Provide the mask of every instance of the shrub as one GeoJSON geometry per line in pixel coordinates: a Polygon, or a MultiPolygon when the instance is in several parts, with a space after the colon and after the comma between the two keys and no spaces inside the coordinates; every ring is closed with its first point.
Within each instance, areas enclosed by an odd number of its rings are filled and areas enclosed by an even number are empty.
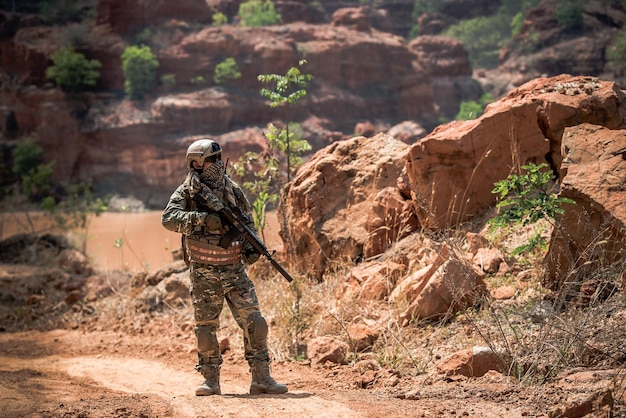
{"type": "MultiPolygon", "coordinates": [[[[573,200],[561,197],[551,191],[551,182],[554,174],[547,169],[548,165],[544,163],[537,165],[532,163],[522,166],[526,174],[518,175],[509,175],[507,179],[496,182],[492,193],[499,195],[500,201],[497,205],[498,213],[496,217],[488,221],[492,231],[497,228],[504,228],[514,225],[529,225],[543,219],[553,223],[564,211],[562,205],[566,203],[575,204],[573,200]]],[[[516,248],[512,254],[516,255],[532,251],[535,247],[543,245],[543,241],[538,230],[531,237],[529,242],[516,248]]]]}
{"type": "Polygon", "coordinates": [[[100,74],[96,69],[101,67],[101,63],[97,60],[87,60],[84,55],[75,51],[73,47],[67,46],[53,53],[51,59],[54,64],[46,69],[46,76],[53,81],[65,91],[72,92],[77,92],[82,90],[88,86],[94,86],[100,74]]]}
{"type": "Polygon", "coordinates": [[[231,80],[237,79],[241,77],[236,61],[231,57],[224,60],[216,65],[214,72],[214,82],[217,84],[221,84],[226,81],[231,80]]]}
{"type": "Polygon", "coordinates": [[[256,27],[272,25],[282,23],[282,17],[276,11],[273,2],[270,0],[250,0],[240,4],[238,15],[240,17],[242,26],[256,27]]]}
{"type": "Polygon", "coordinates": [[[559,0],[556,6],[554,14],[558,24],[566,30],[573,30],[581,28],[583,24],[583,17],[584,7],[580,1],[581,0],[559,0]]]}
{"type": "Polygon", "coordinates": [[[227,17],[224,13],[218,12],[214,14],[213,13],[212,19],[213,17],[213,21],[212,25],[215,26],[220,26],[225,24],[229,21],[227,17]]]}
{"type": "Polygon", "coordinates": [[[490,93],[486,93],[481,97],[479,102],[471,101],[463,101],[460,106],[460,109],[458,113],[455,118],[455,120],[469,120],[477,118],[483,114],[486,105],[494,101],[493,97],[490,93]]]}
{"type": "Polygon", "coordinates": [[[142,46],[131,46],[125,49],[121,57],[123,70],[125,77],[125,91],[128,97],[132,99],[141,99],[151,89],[156,85],[156,69],[158,66],[158,61],[148,46],[142,46]]]}
{"type": "Polygon", "coordinates": [[[43,150],[40,146],[36,144],[30,139],[26,139],[19,142],[14,149],[12,153],[13,160],[12,171],[15,175],[22,176],[28,174],[31,170],[36,168],[41,163],[43,155],[43,150]]]}
{"type": "Polygon", "coordinates": [[[458,39],[464,44],[467,49],[469,57],[473,67],[495,68],[499,63],[498,58],[500,49],[510,37],[511,29],[510,24],[510,20],[504,19],[499,15],[496,15],[487,17],[483,16],[462,21],[455,25],[450,26],[443,34],[458,39]]]}

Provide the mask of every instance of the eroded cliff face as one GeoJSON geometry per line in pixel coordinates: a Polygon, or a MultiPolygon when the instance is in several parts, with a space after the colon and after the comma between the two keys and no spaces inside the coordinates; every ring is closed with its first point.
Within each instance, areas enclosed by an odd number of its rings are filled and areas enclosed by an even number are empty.
{"type": "MultiPolygon", "coordinates": [[[[4,120],[4,134],[12,137],[31,136],[43,146],[47,160],[56,160],[56,178],[93,179],[100,191],[135,196],[150,206],[162,206],[172,189],[184,175],[182,160],[187,145],[196,138],[209,135],[221,141],[232,161],[247,152],[265,148],[262,132],[267,123],[284,118],[284,109],[272,109],[260,94],[259,74],[283,74],[303,57],[308,62],[302,70],[313,75],[306,98],[290,109],[290,118],[303,124],[305,135],[316,149],[350,135],[361,121],[372,121],[375,130],[387,129],[406,120],[413,120],[424,126],[433,126],[440,113],[434,101],[432,80],[403,38],[365,25],[353,26],[363,15],[360,9],[355,9],[356,15],[339,13],[332,22],[325,24],[296,23],[262,28],[249,28],[233,25],[212,27],[194,19],[193,24],[170,20],[156,27],[152,47],[159,61],[158,76],[173,74],[177,84],[170,92],[158,87],[140,102],[124,100],[120,55],[128,44],[128,37],[116,33],[114,12],[121,13],[121,4],[111,2],[105,14],[102,2],[97,26],[88,29],[77,50],[103,63],[97,92],[76,96],[65,95],[45,82],[45,72],[50,54],[63,44],[63,29],[32,25],[18,29],[13,37],[1,43],[3,55],[14,57],[6,66],[6,71],[21,75],[8,84],[1,98],[0,119],[4,120]],[[226,57],[234,57],[243,76],[222,85],[215,85],[212,76],[215,66],[226,57]],[[236,132],[247,132],[242,139],[232,138],[236,132]],[[205,84],[193,83],[201,77],[205,84]]],[[[166,17],[167,6],[151,8],[138,1],[139,16],[150,17],[153,12],[166,17]]],[[[470,79],[469,66],[464,73],[470,79]]]]}

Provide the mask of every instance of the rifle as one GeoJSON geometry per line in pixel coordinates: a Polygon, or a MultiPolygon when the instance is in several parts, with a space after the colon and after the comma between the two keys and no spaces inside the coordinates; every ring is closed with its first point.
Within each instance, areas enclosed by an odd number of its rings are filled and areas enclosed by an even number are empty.
{"type": "Polygon", "coordinates": [[[235,214],[231,209],[224,207],[219,213],[229,224],[238,230],[241,235],[259,254],[264,256],[272,265],[288,282],[292,282],[293,279],[290,275],[272,256],[270,252],[255,232],[251,230],[245,222],[249,218],[237,207],[234,209],[239,213],[235,214]]]}
{"type": "Polygon", "coordinates": [[[197,195],[202,198],[210,209],[218,213],[228,224],[236,229],[240,234],[259,254],[264,256],[272,265],[288,282],[292,282],[293,278],[290,275],[277,261],[273,259],[272,255],[260,238],[257,235],[246,223],[250,221],[240,208],[236,207],[237,215],[229,208],[222,204],[212,191],[207,186],[203,185],[196,174],[192,175],[190,184],[192,192],[192,196],[197,195]]]}

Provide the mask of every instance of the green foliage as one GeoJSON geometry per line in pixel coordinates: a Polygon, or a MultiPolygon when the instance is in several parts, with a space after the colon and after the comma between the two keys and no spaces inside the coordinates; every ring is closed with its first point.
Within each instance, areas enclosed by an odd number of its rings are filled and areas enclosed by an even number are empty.
{"type": "Polygon", "coordinates": [[[418,18],[422,15],[426,13],[436,13],[440,11],[444,3],[440,0],[416,0],[414,4],[412,15],[414,19],[418,18]]]}
{"type": "Polygon", "coordinates": [[[539,0],[526,0],[522,1],[512,0],[504,0],[496,14],[489,16],[482,16],[461,21],[445,30],[442,35],[453,37],[462,41],[468,52],[473,68],[495,68],[499,64],[498,60],[499,50],[515,35],[520,32],[524,19],[524,14],[531,8],[538,4],[539,0]]]}
{"type": "Polygon", "coordinates": [[[612,44],[606,49],[607,65],[608,68],[613,71],[617,74],[620,75],[624,74],[626,67],[626,30],[620,30],[617,34],[612,44]]]}
{"type": "Polygon", "coordinates": [[[272,152],[260,153],[252,152],[248,152],[232,165],[236,176],[243,179],[242,187],[252,194],[254,198],[252,205],[254,222],[257,230],[261,233],[261,236],[264,240],[264,230],[266,226],[266,210],[269,204],[275,203],[278,198],[278,187],[280,180],[280,162],[276,154],[272,152]]]}
{"type": "Polygon", "coordinates": [[[474,68],[495,68],[499,63],[498,59],[499,51],[510,38],[511,28],[509,19],[504,19],[499,15],[482,16],[462,21],[455,25],[453,25],[444,31],[444,35],[459,39],[466,46],[471,63],[474,68]]]}
{"type": "Polygon", "coordinates": [[[122,55],[122,66],[125,78],[125,90],[128,97],[132,99],[140,99],[156,85],[156,69],[158,66],[158,61],[148,46],[143,45],[141,46],[130,46],[126,48],[122,55]]]}
{"type": "Polygon", "coordinates": [[[482,106],[478,103],[474,101],[463,101],[460,105],[460,109],[457,115],[456,114],[455,120],[469,120],[478,118],[482,114],[483,110],[482,106]]]}
{"type": "MultiPolygon", "coordinates": [[[[308,74],[302,74],[298,67],[292,67],[287,71],[285,75],[271,74],[258,76],[258,80],[264,83],[274,84],[273,89],[262,88],[260,91],[261,95],[271,99],[270,107],[277,107],[281,105],[289,105],[295,103],[306,95],[306,88],[310,80],[312,80],[312,75],[308,74]]],[[[299,62],[299,66],[303,65],[307,62],[303,60],[299,62]]]]}
{"type": "Polygon", "coordinates": [[[161,76],[161,86],[162,84],[164,90],[167,91],[171,91],[176,84],[176,79],[175,74],[165,74],[161,76]]]}
{"type": "Polygon", "coordinates": [[[223,13],[222,12],[218,12],[212,15],[213,22],[212,25],[215,26],[220,26],[225,24],[229,21],[228,20],[227,16],[223,13]]]}
{"type": "Polygon", "coordinates": [[[87,60],[84,55],[75,51],[73,47],[67,46],[55,52],[51,57],[53,65],[46,69],[46,76],[53,81],[65,91],[70,92],[77,92],[82,90],[87,86],[94,86],[100,75],[96,69],[101,67],[101,63],[97,60],[87,60]]]}
{"type": "Polygon", "coordinates": [[[241,20],[241,25],[249,27],[257,27],[278,24],[282,22],[282,17],[275,11],[274,3],[270,0],[250,0],[239,5],[238,15],[241,20]]]}
{"type": "Polygon", "coordinates": [[[60,227],[73,229],[78,228],[87,228],[89,216],[92,214],[98,216],[108,209],[109,197],[101,198],[96,198],[93,192],[93,188],[91,180],[79,183],[66,183],[62,184],[62,192],[61,197],[57,203],[46,208],[50,213],[55,215],[55,219],[60,227]]]}
{"type": "Polygon", "coordinates": [[[558,0],[554,13],[558,24],[566,30],[575,30],[581,28],[583,24],[583,18],[584,6],[580,0],[558,0]]]}
{"type": "Polygon", "coordinates": [[[492,223],[497,226],[506,226],[512,223],[520,223],[524,225],[536,222],[540,219],[554,219],[564,212],[560,204],[567,203],[575,203],[571,200],[559,197],[550,191],[550,185],[553,175],[551,171],[545,170],[549,165],[543,163],[538,165],[534,164],[529,164],[522,167],[527,172],[522,175],[510,175],[507,179],[496,182],[491,193],[498,194],[501,200],[497,205],[500,211],[492,223]]]}
{"type": "Polygon", "coordinates": [[[13,159],[12,172],[20,177],[27,174],[37,167],[42,162],[43,154],[43,149],[38,145],[34,143],[32,139],[26,138],[18,143],[16,147],[13,149],[12,156],[13,159]]]}
{"type": "MultiPolygon", "coordinates": [[[[290,126],[289,107],[307,95],[306,88],[313,76],[309,74],[304,74],[296,67],[292,67],[287,71],[285,75],[272,74],[266,75],[259,75],[258,78],[262,83],[268,83],[273,85],[272,89],[264,88],[260,90],[260,94],[270,99],[270,107],[274,108],[279,106],[283,106],[285,110],[285,122],[284,133],[273,133],[277,139],[274,144],[284,143],[284,148],[278,148],[285,153],[287,157],[287,181],[290,181],[292,155],[301,152],[291,148],[291,142],[298,138],[294,138],[289,131],[290,126]]],[[[307,61],[301,60],[298,66],[303,66],[307,61]]]]}
{"type": "MultiPolygon", "coordinates": [[[[529,164],[522,167],[526,173],[521,175],[510,175],[507,179],[496,182],[491,193],[498,194],[500,200],[497,206],[499,210],[496,217],[487,222],[491,226],[491,230],[498,228],[504,228],[513,225],[525,225],[532,224],[542,219],[553,221],[563,212],[562,204],[576,204],[573,200],[561,197],[551,191],[551,183],[553,175],[547,168],[547,164],[543,163],[538,165],[534,164],[529,164]]],[[[528,244],[515,250],[515,254],[528,251],[543,242],[540,238],[533,236],[528,244]]]]}
{"type": "Polygon", "coordinates": [[[270,149],[279,151],[285,154],[289,161],[289,166],[293,171],[303,164],[303,160],[301,154],[312,149],[311,145],[303,138],[303,134],[300,123],[289,123],[287,129],[279,128],[270,123],[267,130],[266,137],[269,143],[270,149]]]}
{"type": "Polygon", "coordinates": [[[469,120],[477,118],[483,114],[486,105],[494,101],[493,97],[490,93],[486,93],[481,97],[479,102],[471,101],[464,101],[461,103],[459,113],[456,115],[455,120],[469,120]]]}
{"type": "MultiPolygon", "coordinates": [[[[302,74],[298,68],[292,67],[283,75],[272,74],[257,76],[260,82],[274,84],[272,89],[262,88],[260,92],[264,96],[270,99],[270,107],[284,106],[285,112],[285,123],[284,128],[279,128],[272,124],[268,125],[266,136],[268,143],[268,149],[262,153],[248,152],[233,165],[235,173],[238,177],[243,179],[242,186],[254,196],[253,207],[253,213],[256,227],[262,235],[265,227],[265,213],[268,205],[277,201],[282,179],[280,168],[282,161],[287,160],[287,181],[289,181],[291,171],[302,164],[301,153],[310,150],[311,146],[302,136],[302,131],[300,125],[289,121],[289,106],[295,103],[306,95],[306,88],[312,76],[308,74],[302,74]]],[[[305,61],[300,61],[299,66],[305,65],[305,61]]]]}
{"type": "Polygon", "coordinates": [[[513,17],[513,18],[511,22],[511,33],[513,37],[517,36],[520,32],[524,22],[524,15],[520,12],[513,17]]]}
{"type": "Polygon", "coordinates": [[[216,65],[214,72],[214,82],[217,84],[223,84],[225,81],[237,79],[241,77],[241,73],[239,71],[238,66],[234,58],[230,57],[224,60],[216,65]]]}
{"type": "Polygon", "coordinates": [[[191,84],[194,85],[201,85],[206,84],[206,81],[204,77],[200,75],[199,76],[193,77],[190,81],[191,84]]]}
{"type": "Polygon", "coordinates": [[[52,178],[54,162],[50,162],[47,164],[42,164],[43,154],[43,149],[29,138],[19,142],[12,152],[13,163],[12,168],[12,172],[20,177],[21,187],[21,192],[28,201],[40,201],[52,190],[52,178]]]}

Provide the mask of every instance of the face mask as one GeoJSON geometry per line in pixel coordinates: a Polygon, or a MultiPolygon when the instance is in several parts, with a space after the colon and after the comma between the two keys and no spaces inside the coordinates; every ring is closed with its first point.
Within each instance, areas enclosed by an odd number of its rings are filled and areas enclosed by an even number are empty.
{"type": "Polygon", "coordinates": [[[200,179],[211,188],[217,188],[223,184],[224,175],[225,171],[225,166],[224,162],[220,160],[212,164],[207,168],[203,170],[200,174],[200,179]]]}

